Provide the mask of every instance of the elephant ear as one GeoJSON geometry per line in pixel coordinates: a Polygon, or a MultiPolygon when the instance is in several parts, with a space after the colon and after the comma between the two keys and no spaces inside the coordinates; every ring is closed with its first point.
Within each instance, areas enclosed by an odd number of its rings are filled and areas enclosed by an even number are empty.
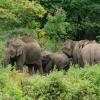
{"type": "Polygon", "coordinates": [[[18,56],[22,55],[23,51],[23,46],[21,44],[17,49],[16,56],[18,56]]]}
{"type": "Polygon", "coordinates": [[[16,50],[16,56],[18,56],[22,55],[24,48],[24,44],[22,40],[18,39],[17,39],[13,42],[13,46],[16,50]]]}

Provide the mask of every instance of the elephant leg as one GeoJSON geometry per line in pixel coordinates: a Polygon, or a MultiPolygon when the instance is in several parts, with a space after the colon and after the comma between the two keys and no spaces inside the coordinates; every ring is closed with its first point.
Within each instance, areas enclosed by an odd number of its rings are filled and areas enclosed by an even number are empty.
{"type": "Polygon", "coordinates": [[[29,74],[33,74],[33,65],[28,64],[30,65],[28,65],[28,70],[29,74]]]}
{"type": "Polygon", "coordinates": [[[79,58],[78,63],[80,68],[81,66],[83,68],[85,64],[85,62],[82,56],[82,54],[79,58]]]}
{"type": "Polygon", "coordinates": [[[46,65],[46,73],[49,73],[51,69],[54,69],[52,67],[53,65],[51,61],[47,63],[49,64],[46,65]]]}
{"type": "Polygon", "coordinates": [[[35,66],[34,69],[34,73],[37,73],[38,70],[35,66]]]}
{"type": "Polygon", "coordinates": [[[66,66],[64,69],[67,71],[70,67],[70,63],[67,65],[66,66]]]}
{"type": "Polygon", "coordinates": [[[16,63],[16,70],[21,70],[22,72],[23,68],[23,65],[18,63],[16,63]]]}
{"type": "Polygon", "coordinates": [[[15,69],[14,68],[15,60],[13,59],[11,59],[11,63],[10,61],[12,68],[11,70],[15,69]]]}
{"type": "Polygon", "coordinates": [[[38,69],[38,66],[36,65],[34,65],[34,73],[37,73],[38,69]]]}
{"type": "Polygon", "coordinates": [[[40,74],[43,74],[42,62],[40,59],[37,64],[40,74]]]}
{"type": "Polygon", "coordinates": [[[43,73],[46,73],[46,63],[42,61],[42,63],[43,73]]]}
{"type": "Polygon", "coordinates": [[[60,65],[56,65],[58,70],[58,71],[63,70],[65,66],[62,64],[58,64],[60,65]]]}

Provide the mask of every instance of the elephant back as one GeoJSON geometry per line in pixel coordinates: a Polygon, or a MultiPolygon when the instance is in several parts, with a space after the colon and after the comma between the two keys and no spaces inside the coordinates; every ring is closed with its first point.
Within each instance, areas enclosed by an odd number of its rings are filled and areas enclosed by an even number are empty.
{"type": "Polygon", "coordinates": [[[27,36],[22,36],[18,39],[20,39],[24,42],[27,43],[36,42],[36,41],[33,37],[27,36]]]}
{"type": "Polygon", "coordinates": [[[45,50],[41,52],[41,56],[44,57],[48,55],[52,54],[52,52],[45,50]]]}
{"type": "Polygon", "coordinates": [[[37,60],[41,59],[41,48],[39,44],[35,42],[31,42],[29,43],[25,43],[25,51],[24,49],[25,52],[27,65],[29,63],[34,64],[32,63],[39,61],[37,60]]]}

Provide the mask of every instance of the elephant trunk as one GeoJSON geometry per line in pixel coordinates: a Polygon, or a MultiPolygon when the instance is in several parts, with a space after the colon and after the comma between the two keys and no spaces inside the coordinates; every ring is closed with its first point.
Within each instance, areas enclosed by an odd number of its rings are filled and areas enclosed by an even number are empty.
{"type": "Polygon", "coordinates": [[[3,63],[4,68],[5,67],[9,64],[10,64],[10,56],[8,52],[7,53],[7,49],[5,53],[4,51],[3,63]]]}
{"type": "Polygon", "coordinates": [[[3,63],[4,68],[5,67],[9,64],[10,64],[10,58],[6,59],[8,58],[4,58],[3,63]]]}

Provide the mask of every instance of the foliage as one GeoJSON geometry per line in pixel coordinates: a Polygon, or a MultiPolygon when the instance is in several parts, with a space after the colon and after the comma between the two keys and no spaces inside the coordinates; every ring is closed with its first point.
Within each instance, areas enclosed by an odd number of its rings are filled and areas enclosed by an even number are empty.
{"type": "Polygon", "coordinates": [[[11,71],[11,66],[4,66],[7,68],[2,68],[3,50],[4,45],[4,41],[9,38],[18,37],[21,35],[29,35],[35,38],[39,43],[43,49],[47,49],[51,51],[58,51],[61,47],[63,39],[64,40],[69,38],[72,39],[77,40],[89,38],[87,39],[97,39],[100,43],[100,0],[45,0],[0,0],[0,100],[38,100],[73,100],[99,100],[100,98],[100,70],[99,65],[89,66],[88,65],[84,68],[78,68],[77,65],[75,69],[72,65],[71,67],[67,72],[63,71],[54,71],[49,74],[40,76],[42,75],[37,74],[32,76],[25,72],[21,73],[15,70],[11,71]],[[40,31],[40,34],[38,30],[43,30],[43,34],[40,31]],[[43,37],[38,36],[43,35],[43,37]]]}
{"type": "Polygon", "coordinates": [[[52,51],[59,51],[61,48],[62,43],[63,42],[59,43],[55,40],[51,40],[45,37],[37,39],[38,40],[40,45],[41,45],[42,49],[52,51]]]}
{"type": "Polygon", "coordinates": [[[22,92],[20,88],[21,87],[16,86],[19,84],[18,81],[19,83],[18,79],[19,78],[12,76],[16,73],[14,71],[12,75],[12,72],[9,70],[11,70],[11,66],[7,67],[9,68],[3,69],[5,68],[1,69],[0,70],[0,98],[3,100],[12,99],[19,100],[22,96],[22,92]],[[13,80],[12,78],[13,77],[13,80]]]}
{"type": "MultiPolygon", "coordinates": [[[[43,6],[44,6],[45,9],[47,9],[47,12],[53,15],[54,13],[55,15],[55,12],[61,8],[65,11],[66,17],[64,22],[66,22],[66,21],[71,24],[70,25],[72,30],[71,32],[67,32],[71,34],[71,37],[69,38],[73,39],[73,36],[75,40],[86,39],[86,38],[89,39],[96,39],[97,34],[98,35],[100,28],[100,1],[98,0],[59,0],[55,1],[55,0],[54,1],[44,0],[35,0],[39,3],[43,6]]],[[[69,37],[69,34],[65,34],[68,35],[69,37]]],[[[56,32],[56,29],[55,30],[56,32]]]]}
{"type": "Polygon", "coordinates": [[[20,73],[14,70],[15,71],[11,71],[10,72],[11,68],[9,65],[7,68],[0,68],[0,98],[3,99],[24,100],[33,100],[31,99],[37,100],[35,99],[42,100],[53,100],[51,99],[60,100],[78,100],[76,99],[83,100],[99,100],[100,98],[100,72],[99,67],[100,65],[90,66],[87,65],[85,68],[81,69],[80,70],[77,66],[76,68],[72,67],[67,71],[69,72],[59,71],[54,71],[52,72],[48,75],[43,76],[43,75],[36,74],[32,76],[30,76],[26,73],[20,73]]]}
{"type": "Polygon", "coordinates": [[[54,16],[53,16],[49,14],[48,17],[48,21],[44,27],[44,29],[46,33],[46,34],[50,39],[54,39],[59,40],[60,39],[61,40],[65,39],[65,36],[67,36],[67,38],[71,38],[69,37],[70,35],[70,33],[72,30],[71,26],[69,22],[65,22],[66,16],[65,11],[64,10],[60,8],[58,11],[57,9],[57,11],[54,16]]]}
{"type": "Polygon", "coordinates": [[[64,40],[68,38],[76,40],[85,39],[97,39],[99,42],[100,32],[100,4],[99,0],[60,0],[54,1],[56,0],[51,1],[47,0],[0,0],[0,31],[7,31],[16,29],[20,28],[33,29],[37,29],[37,28],[41,29],[41,28],[45,30],[47,36],[51,39],[59,40],[59,39],[63,41],[64,40]]]}
{"type": "Polygon", "coordinates": [[[29,2],[31,1],[25,0],[0,0],[0,23],[1,29],[5,29],[7,30],[11,29],[10,30],[15,28],[18,27],[27,27],[33,29],[37,27],[39,27],[39,23],[38,19],[41,18],[42,18],[46,11],[44,9],[40,4],[35,3],[35,1],[29,2]]]}

